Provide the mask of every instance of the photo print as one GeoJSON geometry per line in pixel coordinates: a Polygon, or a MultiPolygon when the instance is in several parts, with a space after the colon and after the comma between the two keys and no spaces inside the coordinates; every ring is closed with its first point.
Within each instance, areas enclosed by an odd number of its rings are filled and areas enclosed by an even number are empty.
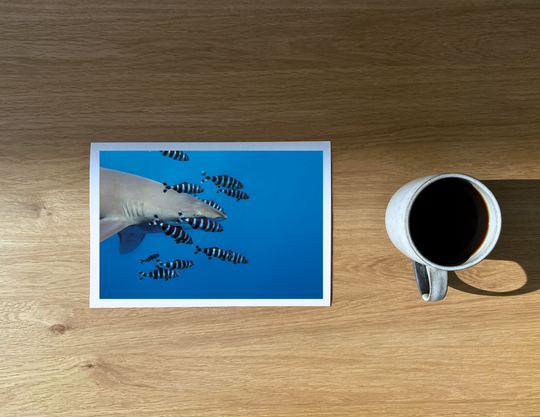
{"type": "Polygon", "coordinates": [[[329,306],[331,290],[331,207],[330,142],[198,143],[169,143],[92,143],[91,148],[90,173],[91,260],[90,307],[103,308],[128,307],[280,306],[329,306]]]}

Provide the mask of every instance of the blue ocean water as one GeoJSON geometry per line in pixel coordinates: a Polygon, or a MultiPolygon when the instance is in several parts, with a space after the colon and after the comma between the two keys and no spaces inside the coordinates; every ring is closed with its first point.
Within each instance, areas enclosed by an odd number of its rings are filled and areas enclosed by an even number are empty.
{"type": "Polygon", "coordinates": [[[172,238],[161,233],[147,234],[141,244],[133,252],[123,255],[119,253],[119,238],[117,234],[100,243],[100,299],[323,299],[323,151],[188,151],[189,161],[177,161],[164,156],[159,151],[100,151],[100,166],[141,176],[160,182],[175,184],[185,181],[203,186],[205,191],[197,196],[201,199],[212,199],[224,208],[228,218],[220,223],[225,231],[217,233],[186,229],[193,240],[193,245],[176,244],[172,238]],[[178,271],[181,277],[167,280],[148,278],[140,279],[139,271],[148,272],[156,270],[156,262],[139,262],[156,253],[162,262],[169,262],[177,259],[194,261],[193,267],[178,271]],[[239,201],[222,193],[217,193],[218,187],[210,181],[201,184],[203,170],[210,176],[226,174],[241,181],[250,199],[239,201]],[[250,261],[246,264],[235,264],[215,258],[210,260],[201,252],[194,254],[196,244],[202,248],[215,246],[242,254],[250,261]]]}

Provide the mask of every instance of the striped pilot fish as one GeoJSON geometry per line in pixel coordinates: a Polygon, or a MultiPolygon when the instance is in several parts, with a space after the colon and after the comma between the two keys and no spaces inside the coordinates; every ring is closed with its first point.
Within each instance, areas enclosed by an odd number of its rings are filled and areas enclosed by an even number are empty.
{"type": "Polygon", "coordinates": [[[198,245],[196,246],[197,250],[195,253],[196,254],[202,251],[204,253],[208,256],[208,259],[212,259],[212,257],[218,258],[223,260],[224,261],[229,259],[229,255],[230,255],[228,251],[220,248],[215,247],[205,248],[200,248],[198,245]]]}
{"type": "Polygon", "coordinates": [[[145,259],[141,259],[141,264],[145,262],[148,262],[159,257],[159,254],[155,254],[153,255],[152,255],[145,259]]]}
{"type": "Polygon", "coordinates": [[[167,281],[168,279],[173,278],[179,277],[179,275],[175,270],[171,270],[159,268],[151,272],[147,273],[140,271],[139,270],[139,274],[141,274],[141,276],[140,280],[141,280],[145,277],[150,277],[156,279],[161,278],[159,279],[163,279],[163,278],[167,281]]]}
{"type": "MultiPolygon", "coordinates": [[[[176,244],[182,243],[189,244],[193,243],[191,236],[184,231],[181,226],[175,226],[161,222],[157,214],[154,214],[154,220],[148,224],[153,225],[159,225],[167,236],[170,236],[175,239],[176,244]]],[[[159,256],[157,254],[156,258],[159,256]]]]}
{"type": "Polygon", "coordinates": [[[204,179],[200,182],[203,183],[208,180],[211,180],[216,186],[231,189],[240,189],[244,188],[243,184],[238,180],[234,178],[227,175],[209,176],[203,170],[202,173],[204,179]]]}
{"type": "Polygon", "coordinates": [[[194,265],[194,262],[190,260],[180,260],[178,259],[172,262],[168,262],[164,263],[157,259],[157,263],[162,267],[164,267],[172,270],[175,269],[185,269],[190,267],[194,265]]]}
{"type": "Polygon", "coordinates": [[[188,155],[185,152],[181,151],[174,151],[171,150],[167,151],[160,151],[162,155],[179,161],[188,161],[189,159],[188,155]]]}
{"type": "Polygon", "coordinates": [[[187,183],[189,182],[184,182],[170,186],[166,182],[162,182],[165,187],[163,191],[164,193],[171,189],[180,193],[193,194],[195,197],[197,193],[201,193],[205,191],[204,190],[203,188],[195,184],[187,183]]]}
{"type": "Polygon", "coordinates": [[[222,189],[220,188],[217,192],[217,193],[221,192],[231,197],[237,198],[237,201],[240,201],[240,199],[250,199],[249,195],[242,191],[234,189],[222,189]]]}
{"type": "Polygon", "coordinates": [[[234,263],[232,264],[245,263],[249,263],[249,262],[246,257],[242,255],[231,250],[228,250],[229,256],[227,260],[228,260],[234,263]]]}
{"type": "Polygon", "coordinates": [[[187,222],[193,229],[197,229],[205,231],[214,232],[219,232],[223,231],[223,227],[218,223],[214,221],[204,217],[199,217],[189,218],[183,217],[182,212],[180,211],[178,212],[179,216],[179,222],[187,222]]]}
{"type": "Polygon", "coordinates": [[[201,201],[205,203],[219,211],[224,214],[226,214],[225,210],[218,204],[213,200],[209,200],[201,199],[201,201]]]}

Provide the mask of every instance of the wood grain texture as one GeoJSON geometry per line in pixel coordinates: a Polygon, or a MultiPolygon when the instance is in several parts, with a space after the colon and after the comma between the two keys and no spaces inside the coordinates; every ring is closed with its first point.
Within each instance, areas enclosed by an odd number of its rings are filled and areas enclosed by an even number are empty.
{"type": "MultiPolygon", "coordinates": [[[[3,221],[0,236],[0,416],[408,416],[538,416],[540,408],[540,255],[540,7],[536,1],[367,1],[154,1],[0,1],[0,209],[3,221]],[[324,308],[89,309],[89,244],[88,191],[90,142],[108,141],[269,141],[332,140],[333,187],[333,303],[324,308]],[[500,201],[504,223],[499,243],[486,262],[451,275],[448,297],[438,304],[421,301],[409,261],[393,247],[384,230],[385,207],[393,193],[405,182],[425,174],[450,171],[466,173],[486,182],[500,201]]],[[[301,187],[304,179],[292,177],[290,186],[301,187]]]]}

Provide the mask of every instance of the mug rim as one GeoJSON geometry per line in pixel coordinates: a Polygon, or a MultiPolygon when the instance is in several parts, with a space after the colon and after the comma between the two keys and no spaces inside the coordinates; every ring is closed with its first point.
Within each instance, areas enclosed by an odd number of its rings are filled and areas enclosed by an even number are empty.
{"type": "Polygon", "coordinates": [[[424,264],[439,269],[449,271],[455,271],[468,268],[475,265],[485,259],[494,248],[500,235],[501,227],[501,212],[498,202],[493,194],[486,185],[475,178],[465,174],[457,173],[442,173],[438,174],[434,174],[418,187],[408,202],[405,212],[406,236],[408,242],[414,253],[420,260],[424,264]],[[466,261],[458,265],[448,266],[437,264],[424,257],[413,242],[410,232],[409,221],[410,213],[415,200],[426,187],[435,182],[445,178],[459,178],[467,181],[480,191],[482,197],[485,201],[488,212],[488,225],[485,240],[471,255],[466,261]],[[489,242],[487,236],[491,229],[492,235],[489,242]],[[487,200],[488,198],[492,204],[490,208],[487,200]],[[492,222],[492,215],[494,218],[492,222]]]}

